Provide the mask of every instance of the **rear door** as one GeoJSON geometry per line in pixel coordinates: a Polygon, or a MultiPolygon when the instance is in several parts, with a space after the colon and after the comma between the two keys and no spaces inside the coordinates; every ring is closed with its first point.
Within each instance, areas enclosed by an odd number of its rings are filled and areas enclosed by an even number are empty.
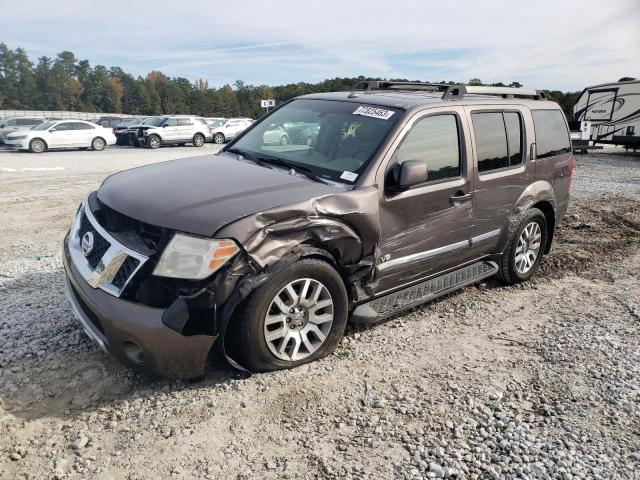
{"type": "Polygon", "coordinates": [[[478,256],[495,252],[502,234],[508,229],[508,222],[512,215],[516,203],[524,191],[534,180],[534,166],[528,162],[527,153],[529,140],[526,136],[526,125],[531,125],[530,113],[523,107],[496,108],[484,107],[465,107],[471,128],[474,155],[476,160],[474,174],[473,223],[471,229],[471,241],[472,249],[478,256]]]}
{"type": "Polygon", "coordinates": [[[73,122],[72,125],[71,135],[73,146],[80,147],[86,147],[90,146],[92,141],[95,130],[95,128],[88,124],[81,122],[73,122]]]}
{"type": "Polygon", "coordinates": [[[469,258],[469,234],[472,216],[472,180],[470,168],[470,154],[465,126],[464,110],[460,106],[440,109],[431,109],[426,113],[416,115],[408,123],[401,134],[401,139],[385,169],[385,187],[380,206],[381,236],[376,268],[376,293],[384,292],[462,263],[469,258]],[[428,181],[400,193],[392,190],[400,164],[410,160],[426,161],[428,168],[428,181]]]}
{"type": "Polygon", "coordinates": [[[191,140],[193,136],[193,129],[194,131],[193,120],[190,118],[179,118],[178,121],[177,135],[177,139],[182,140],[191,140]]]}

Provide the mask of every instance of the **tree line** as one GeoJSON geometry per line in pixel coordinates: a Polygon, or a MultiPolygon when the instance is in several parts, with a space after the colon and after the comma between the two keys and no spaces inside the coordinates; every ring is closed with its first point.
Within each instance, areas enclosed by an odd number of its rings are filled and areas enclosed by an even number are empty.
{"type": "MultiPolygon", "coordinates": [[[[244,117],[257,118],[265,112],[260,106],[260,99],[275,99],[278,104],[299,95],[312,93],[349,90],[368,78],[363,76],[348,78],[334,78],[315,83],[302,82],[276,86],[260,85],[248,85],[240,80],[217,88],[209,86],[206,80],[198,79],[194,81],[181,77],[170,77],[159,71],[152,71],[145,77],[135,77],[119,67],[91,66],[88,60],[78,60],[72,52],[63,51],[54,58],[43,56],[33,62],[22,48],[9,49],[5,43],[0,43],[0,109],[49,110],[119,113],[138,115],[191,114],[212,117],[244,117]]],[[[570,120],[573,115],[572,110],[580,92],[546,91],[548,97],[560,104],[570,120]]],[[[521,86],[517,81],[508,84],[498,83],[490,84],[497,86],[521,86]]],[[[480,79],[470,79],[468,85],[484,85],[480,79]]],[[[461,83],[440,81],[439,83],[461,83]]]]}

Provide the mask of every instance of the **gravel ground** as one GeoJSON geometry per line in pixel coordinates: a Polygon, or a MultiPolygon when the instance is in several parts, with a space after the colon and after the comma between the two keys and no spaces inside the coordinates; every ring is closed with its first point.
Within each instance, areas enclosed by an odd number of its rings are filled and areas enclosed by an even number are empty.
{"type": "Polygon", "coordinates": [[[72,316],[65,297],[59,248],[61,239],[82,196],[111,172],[164,159],[211,153],[213,145],[201,149],[184,147],[151,151],[113,148],[103,152],[62,152],[37,155],[0,153],[0,372],[0,478],[92,478],[375,479],[640,478],[640,158],[613,150],[578,157],[571,208],[557,233],[557,241],[537,277],[525,285],[507,288],[493,280],[468,288],[372,328],[351,327],[336,353],[324,360],[289,371],[256,375],[241,374],[214,358],[204,378],[196,382],[157,381],[131,372],[88,341],[72,316]]]}

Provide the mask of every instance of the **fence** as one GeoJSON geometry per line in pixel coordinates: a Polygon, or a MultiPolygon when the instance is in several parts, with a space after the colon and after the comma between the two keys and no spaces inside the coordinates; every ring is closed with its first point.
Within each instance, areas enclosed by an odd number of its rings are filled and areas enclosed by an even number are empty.
{"type": "Polygon", "coordinates": [[[123,118],[127,118],[136,117],[136,115],[117,114],[107,113],[85,112],[59,111],[10,110],[0,110],[0,118],[13,117],[29,117],[44,118],[65,119],[63,120],[72,119],[88,120],[107,115],[123,118]]]}

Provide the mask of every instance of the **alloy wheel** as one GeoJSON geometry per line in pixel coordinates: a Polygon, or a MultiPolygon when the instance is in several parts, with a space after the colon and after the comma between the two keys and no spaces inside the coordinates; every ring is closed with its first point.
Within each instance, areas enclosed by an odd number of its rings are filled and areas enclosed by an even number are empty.
{"type": "Polygon", "coordinates": [[[523,229],[518,241],[515,253],[515,261],[516,271],[521,274],[526,274],[534,265],[539,255],[542,237],[540,227],[537,222],[530,222],[523,229]]]}
{"type": "Polygon", "coordinates": [[[289,361],[297,361],[302,360],[316,352],[324,343],[330,332],[334,317],[334,304],[330,293],[326,286],[317,280],[309,278],[303,278],[292,281],[279,291],[272,300],[266,314],[264,324],[264,337],[269,349],[273,355],[282,360],[289,361]]]}

